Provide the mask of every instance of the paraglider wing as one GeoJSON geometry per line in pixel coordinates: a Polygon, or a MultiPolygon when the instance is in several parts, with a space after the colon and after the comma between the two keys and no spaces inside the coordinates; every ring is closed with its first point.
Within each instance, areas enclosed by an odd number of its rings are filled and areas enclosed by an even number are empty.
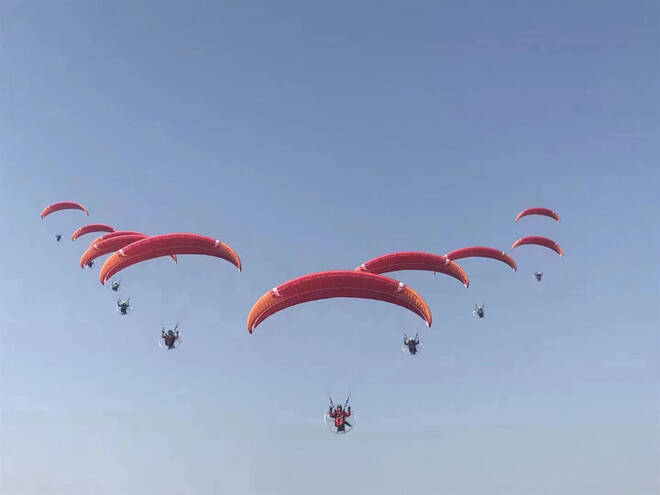
{"type": "Polygon", "coordinates": [[[223,259],[235,265],[240,271],[242,267],[241,262],[237,254],[230,246],[223,242],[203,235],[184,233],[171,233],[155,236],[151,236],[128,245],[115,253],[106,260],[100,271],[99,280],[103,284],[111,277],[120,271],[134,264],[144,261],[170,255],[193,254],[212,256],[223,259]]]}
{"type": "Polygon", "coordinates": [[[119,231],[113,231],[103,235],[96,239],[94,242],[98,242],[115,237],[119,236],[128,235],[145,235],[146,237],[146,234],[140,232],[132,231],[121,230],[119,231]]]}
{"type": "Polygon", "coordinates": [[[498,260],[507,264],[515,271],[517,270],[517,265],[514,259],[503,251],[488,247],[480,246],[473,246],[471,247],[465,247],[450,252],[445,255],[449,260],[454,260],[472,257],[484,257],[498,260]]]}
{"type": "Polygon", "coordinates": [[[411,270],[420,270],[437,272],[449,275],[463,283],[467,288],[469,285],[469,278],[465,271],[457,264],[445,257],[429,253],[409,251],[410,252],[399,252],[387,254],[368,261],[357,267],[355,271],[381,274],[398,271],[411,270]]]}
{"type": "Polygon", "coordinates": [[[67,209],[75,209],[84,211],[89,217],[88,209],[87,211],[86,207],[79,203],[67,201],[63,201],[54,203],[44,208],[41,213],[41,217],[42,219],[54,212],[67,209]]]}
{"type": "MultiPolygon", "coordinates": [[[[149,237],[148,235],[134,231],[114,231],[99,237],[90,243],[89,247],[81,257],[81,267],[83,267],[82,261],[91,254],[93,259],[118,250],[133,242],[149,237]],[[101,246],[100,244],[113,239],[120,238],[125,238],[117,245],[109,244],[101,246]],[[102,253],[98,253],[97,250],[102,250],[102,253]],[[114,249],[110,249],[110,245],[114,247],[114,249]],[[99,244],[96,248],[93,246],[99,244]]],[[[178,262],[176,255],[169,255],[176,262],[178,262]]]]}
{"type": "Polygon", "coordinates": [[[114,228],[108,225],[104,224],[90,224],[78,228],[72,235],[72,240],[75,240],[80,237],[86,234],[96,232],[114,232],[115,230],[114,228]]]}
{"type": "Polygon", "coordinates": [[[398,281],[381,275],[364,272],[344,270],[321,272],[305,275],[289,281],[273,289],[262,296],[254,305],[250,311],[247,320],[248,331],[252,333],[256,327],[268,317],[286,308],[303,303],[317,300],[342,297],[378,300],[391,303],[406,308],[421,317],[430,328],[432,320],[431,312],[426,302],[417,292],[398,281]]]}
{"type": "Polygon", "coordinates": [[[101,240],[98,239],[92,243],[89,247],[82,255],[80,259],[80,265],[82,269],[88,262],[90,262],[103,255],[114,252],[134,242],[148,237],[147,235],[141,234],[136,234],[132,235],[126,235],[113,237],[109,239],[101,240]]]}
{"type": "Polygon", "coordinates": [[[539,207],[532,207],[534,208],[529,208],[522,211],[518,214],[515,221],[518,222],[522,218],[526,216],[533,215],[539,215],[546,216],[552,218],[558,222],[561,222],[559,215],[553,210],[547,208],[539,207]]]}
{"type": "Polygon", "coordinates": [[[537,245],[545,247],[550,249],[554,251],[561,256],[563,256],[564,252],[560,245],[554,241],[550,239],[544,237],[538,236],[529,236],[518,239],[513,245],[511,249],[514,249],[519,246],[524,245],[537,245]]]}

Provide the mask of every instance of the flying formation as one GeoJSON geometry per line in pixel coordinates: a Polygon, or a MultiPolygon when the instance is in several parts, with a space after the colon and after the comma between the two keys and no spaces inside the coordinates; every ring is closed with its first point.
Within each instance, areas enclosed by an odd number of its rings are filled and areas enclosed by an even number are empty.
{"type": "MultiPolygon", "coordinates": [[[[468,274],[456,261],[471,258],[486,258],[495,260],[509,266],[515,273],[518,269],[516,261],[504,251],[488,246],[468,246],[449,251],[443,255],[418,251],[393,252],[375,257],[353,269],[330,270],[306,274],[277,285],[262,295],[253,305],[247,314],[247,330],[251,334],[268,318],[285,309],[313,301],[337,298],[370,299],[397,306],[416,315],[430,328],[432,323],[432,315],[429,305],[417,291],[400,281],[384,274],[414,270],[446,275],[458,281],[467,289],[470,285],[468,274]]],[[[109,255],[99,270],[99,282],[104,285],[120,272],[136,264],[157,258],[170,257],[176,264],[180,255],[200,255],[218,258],[227,262],[242,272],[242,263],[237,253],[227,243],[205,235],[178,232],[154,235],[128,230],[118,230],[104,223],[95,223],[79,226],[70,237],[74,241],[90,233],[103,233],[89,244],[80,257],[80,267],[92,268],[98,258],[109,255]]],[[[356,424],[348,396],[344,403],[335,405],[331,397],[329,409],[324,413],[324,423],[333,433],[342,434],[350,432],[356,424]]],[[[565,256],[562,247],[555,241],[546,237],[535,235],[518,238],[511,247],[512,251],[522,246],[540,246],[553,251],[560,256],[565,256]]],[[[165,350],[176,350],[182,343],[178,322],[171,330],[162,325],[158,345],[165,350]]],[[[70,210],[83,212],[89,217],[89,212],[83,204],[71,201],[62,201],[46,206],[41,213],[42,220],[54,213],[70,210]]],[[[516,223],[527,216],[540,215],[561,222],[559,215],[553,210],[541,207],[523,209],[515,218],[516,223]]],[[[418,331],[413,339],[404,334],[402,350],[410,356],[417,356],[422,348],[418,331]]],[[[129,298],[119,298],[115,306],[120,315],[127,316],[132,310],[129,298]]],[[[474,304],[473,314],[481,320],[485,317],[484,304],[474,304]]],[[[110,289],[118,294],[123,287],[119,280],[112,280],[110,289]]],[[[543,273],[537,270],[533,275],[538,282],[542,281],[543,273]]],[[[62,233],[55,235],[57,243],[63,239],[62,233]]]]}

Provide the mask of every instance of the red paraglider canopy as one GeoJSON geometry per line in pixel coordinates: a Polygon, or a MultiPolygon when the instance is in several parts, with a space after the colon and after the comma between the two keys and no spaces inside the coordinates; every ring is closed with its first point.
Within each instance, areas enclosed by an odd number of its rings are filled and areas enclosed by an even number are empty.
{"type": "Polygon", "coordinates": [[[115,230],[114,228],[108,225],[104,224],[97,223],[95,224],[90,224],[83,226],[79,227],[72,235],[72,240],[75,240],[80,237],[89,233],[98,232],[114,232],[115,230]]]}
{"type": "Polygon", "coordinates": [[[75,209],[84,211],[89,217],[88,209],[87,211],[86,207],[79,203],[67,201],[63,201],[61,202],[57,202],[50,205],[43,209],[41,213],[41,217],[42,219],[54,212],[67,209],[75,209]]]}
{"type": "Polygon", "coordinates": [[[473,246],[471,247],[465,247],[450,252],[445,255],[448,259],[453,260],[474,257],[483,257],[497,260],[507,264],[515,271],[517,270],[517,265],[514,259],[503,251],[494,248],[481,246],[473,246]]]}
{"type": "Polygon", "coordinates": [[[564,252],[560,245],[554,241],[550,239],[544,237],[538,236],[530,236],[521,238],[514,242],[511,249],[514,249],[519,246],[524,245],[537,245],[545,247],[550,249],[554,251],[561,256],[563,256],[564,252]]]}
{"type": "MultiPolygon", "coordinates": [[[[103,255],[114,252],[127,246],[132,243],[150,237],[142,233],[131,231],[116,231],[104,235],[94,240],[80,258],[80,265],[82,269],[88,263],[103,255]]],[[[176,255],[169,255],[176,263],[177,261],[176,255]]]]}
{"type": "Polygon", "coordinates": [[[99,280],[103,284],[112,276],[125,268],[140,262],[164,256],[187,254],[195,254],[212,256],[224,259],[235,265],[241,271],[241,262],[237,254],[230,246],[223,242],[203,235],[184,233],[171,233],[146,238],[132,243],[116,252],[106,260],[100,271],[99,280]]]}
{"type": "Polygon", "coordinates": [[[380,256],[364,263],[355,269],[358,271],[381,274],[399,271],[412,270],[420,270],[437,272],[449,275],[463,283],[467,288],[469,285],[469,278],[463,268],[446,257],[429,253],[421,252],[410,251],[406,252],[396,252],[380,256]]]}
{"type": "Polygon", "coordinates": [[[432,317],[428,305],[420,295],[411,288],[396,280],[380,275],[364,272],[345,270],[319,272],[306,275],[293,279],[273,289],[262,296],[254,305],[250,311],[247,320],[248,331],[252,333],[256,327],[268,317],[286,308],[306,302],[338,297],[370,299],[383,301],[403,307],[413,312],[422,318],[430,328],[432,317]]]}
{"type": "Polygon", "coordinates": [[[552,218],[558,222],[561,222],[559,215],[553,210],[547,208],[539,207],[532,207],[534,208],[529,208],[522,211],[518,214],[515,220],[517,222],[522,218],[526,216],[533,215],[539,215],[546,216],[552,218]]]}
{"type": "Polygon", "coordinates": [[[101,236],[94,241],[94,242],[98,242],[115,237],[127,235],[147,235],[140,232],[132,231],[120,230],[122,231],[116,231],[110,232],[101,236]]]}
{"type": "Polygon", "coordinates": [[[147,235],[141,234],[136,234],[132,235],[117,236],[107,239],[94,241],[82,255],[80,259],[80,265],[82,269],[88,263],[103,255],[114,252],[134,242],[148,237],[147,235]]]}

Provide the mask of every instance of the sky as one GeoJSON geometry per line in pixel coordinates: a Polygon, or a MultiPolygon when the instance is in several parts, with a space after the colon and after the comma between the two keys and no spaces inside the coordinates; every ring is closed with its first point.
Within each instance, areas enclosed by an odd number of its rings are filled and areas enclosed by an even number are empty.
{"type": "Polygon", "coordinates": [[[649,495],[660,493],[660,272],[658,262],[659,6],[653,1],[505,2],[236,2],[38,2],[0,1],[0,225],[5,241],[0,248],[0,492],[15,495],[338,494],[550,494],[649,495]],[[267,319],[250,335],[245,327],[248,310],[264,292],[298,275],[330,269],[351,269],[378,255],[406,249],[441,254],[463,246],[484,245],[506,250],[523,235],[544,235],[560,242],[566,256],[530,245],[513,250],[519,271],[491,259],[460,260],[472,281],[468,290],[452,278],[421,271],[391,274],[421,293],[433,312],[432,328],[406,309],[376,301],[333,299],[290,308],[267,319]],[[116,294],[98,282],[98,268],[80,270],[77,261],[95,234],[70,241],[73,230],[92,221],[147,233],[195,232],[224,240],[241,255],[243,272],[220,259],[182,255],[177,265],[166,257],[131,267],[118,276],[134,310],[125,318],[116,313],[116,294]],[[350,393],[356,428],[348,435],[332,435],[321,421],[330,393],[338,401],[350,393]],[[156,346],[161,328],[178,322],[185,343],[169,353],[156,346]],[[91,216],[70,210],[39,219],[41,208],[61,199],[83,202],[91,216]],[[540,216],[514,222],[517,212],[529,206],[548,206],[562,215],[561,224],[540,216]],[[414,359],[401,352],[402,334],[420,332],[424,348],[414,359]],[[485,304],[485,319],[473,317],[473,304],[485,304]],[[535,269],[546,274],[540,284],[533,279],[535,269]]]}

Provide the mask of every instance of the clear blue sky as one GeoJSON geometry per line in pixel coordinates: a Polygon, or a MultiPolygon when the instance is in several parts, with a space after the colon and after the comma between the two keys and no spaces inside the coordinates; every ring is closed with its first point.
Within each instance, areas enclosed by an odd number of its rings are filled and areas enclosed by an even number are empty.
{"type": "Polygon", "coordinates": [[[648,495],[660,493],[658,198],[658,19],[658,2],[398,2],[38,2],[4,1],[0,7],[0,158],[2,251],[0,296],[1,366],[0,492],[8,494],[265,494],[551,494],[648,495]],[[434,314],[433,328],[402,308],[371,301],[332,300],[296,307],[268,319],[250,336],[244,325],[249,308],[267,289],[298,275],[326,269],[352,268],[379,254],[408,249],[440,253],[475,243],[507,249],[517,237],[534,234],[553,237],[566,249],[564,259],[538,247],[516,249],[517,273],[492,260],[463,260],[472,282],[468,290],[452,279],[418,271],[394,274],[424,295],[434,314]],[[92,235],[71,243],[70,232],[90,221],[148,233],[197,232],[225,240],[241,254],[243,273],[220,260],[183,256],[177,266],[168,258],[129,268],[120,277],[135,310],[125,319],[116,314],[114,293],[98,283],[97,270],[79,270],[78,259],[92,235]],[[329,392],[338,397],[351,392],[358,428],[343,438],[329,434],[320,423],[329,392]],[[155,346],[161,326],[180,322],[186,344],[173,353],[155,346]],[[78,200],[89,206],[90,217],[70,211],[39,220],[40,209],[57,200],[78,200]],[[402,331],[422,331],[425,352],[413,360],[399,350],[402,331]],[[561,225],[542,217],[513,222],[522,207],[551,206],[563,217],[561,225]],[[485,303],[488,317],[479,321],[471,314],[473,303],[485,303]],[[531,278],[537,268],[547,274],[541,285],[531,278]]]}

